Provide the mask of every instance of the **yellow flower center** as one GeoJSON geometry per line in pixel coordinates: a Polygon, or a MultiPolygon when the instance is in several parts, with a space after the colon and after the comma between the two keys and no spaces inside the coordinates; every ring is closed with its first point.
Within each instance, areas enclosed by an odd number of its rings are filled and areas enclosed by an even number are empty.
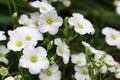
{"type": "Polygon", "coordinates": [[[36,23],[35,23],[38,28],[39,26],[39,24],[37,20],[36,23]]]}
{"type": "Polygon", "coordinates": [[[16,44],[17,47],[21,47],[23,45],[22,42],[23,41],[17,41],[16,44]]]}
{"type": "Polygon", "coordinates": [[[81,29],[85,28],[84,27],[82,24],[78,23],[77,26],[81,29]]]}
{"type": "Polygon", "coordinates": [[[48,9],[44,6],[42,6],[42,9],[45,11],[48,9]]]}
{"type": "Polygon", "coordinates": [[[50,76],[52,75],[52,72],[49,70],[47,70],[46,73],[49,77],[50,76]]]}
{"type": "Polygon", "coordinates": [[[75,63],[77,64],[81,64],[82,62],[80,60],[75,63]]]}
{"type": "Polygon", "coordinates": [[[48,18],[46,23],[49,25],[51,25],[53,23],[53,19],[49,18],[49,20],[48,18]]]}
{"type": "Polygon", "coordinates": [[[88,73],[88,71],[84,70],[82,72],[83,75],[87,75],[88,73]]]}
{"type": "Polygon", "coordinates": [[[59,48],[61,49],[59,50],[61,54],[65,52],[64,51],[63,48],[59,48]]]}
{"type": "Polygon", "coordinates": [[[114,40],[118,39],[117,38],[117,36],[113,34],[112,33],[111,38],[114,40]]]}
{"type": "Polygon", "coordinates": [[[27,41],[30,41],[31,39],[30,35],[29,37],[28,35],[26,38],[27,41]]]}
{"type": "Polygon", "coordinates": [[[0,57],[4,57],[3,53],[0,53],[0,57]]]}
{"type": "Polygon", "coordinates": [[[30,60],[31,60],[32,63],[36,63],[37,61],[37,57],[36,56],[32,56],[30,60]]]}
{"type": "Polygon", "coordinates": [[[27,26],[28,26],[28,22],[24,22],[24,25],[27,26]]]}

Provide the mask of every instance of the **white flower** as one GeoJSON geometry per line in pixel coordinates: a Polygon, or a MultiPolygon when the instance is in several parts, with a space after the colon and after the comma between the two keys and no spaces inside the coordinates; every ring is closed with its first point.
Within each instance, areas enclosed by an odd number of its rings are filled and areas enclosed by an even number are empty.
{"type": "Polygon", "coordinates": [[[60,55],[63,59],[63,61],[66,65],[69,61],[70,53],[70,49],[69,51],[68,47],[65,42],[62,42],[60,38],[56,38],[54,42],[57,46],[56,52],[59,57],[60,55]]]}
{"type": "Polygon", "coordinates": [[[105,35],[105,40],[107,44],[111,46],[115,46],[118,45],[119,41],[120,43],[120,31],[118,31],[114,29],[109,27],[106,27],[102,29],[102,34],[105,35]]]}
{"type": "Polygon", "coordinates": [[[75,71],[75,76],[76,80],[91,80],[89,76],[88,69],[86,66],[80,67],[76,65],[74,68],[76,72],[75,71]]]}
{"type": "Polygon", "coordinates": [[[31,13],[30,16],[33,22],[33,27],[39,29],[37,28],[41,27],[40,14],[37,12],[33,12],[35,13],[31,13]]]}
{"type": "Polygon", "coordinates": [[[8,59],[6,58],[5,57],[6,54],[9,53],[9,49],[7,49],[4,45],[0,45],[0,62],[5,62],[3,63],[8,64],[8,59]]]}
{"type": "Polygon", "coordinates": [[[4,79],[5,80],[15,80],[14,77],[10,76],[4,79]]]}
{"type": "Polygon", "coordinates": [[[52,5],[45,2],[35,1],[33,2],[31,2],[30,5],[34,7],[39,8],[40,12],[42,13],[46,13],[52,10],[54,10],[54,6],[53,8],[52,5]]]}
{"type": "Polygon", "coordinates": [[[29,17],[25,14],[22,14],[19,19],[18,22],[20,24],[26,26],[31,26],[32,27],[33,26],[33,22],[32,19],[28,18],[29,17]]]}
{"type": "Polygon", "coordinates": [[[116,7],[116,11],[119,16],[120,14],[120,1],[119,0],[115,0],[114,3],[114,4],[116,7]]]}
{"type": "Polygon", "coordinates": [[[117,63],[113,58],[111,55],[107,54],[104,60],[104,62],[108,65],[113,66],[117,65],[117,63]]]}
{"type": "Polygon", "coordinates": [[[47,56],[47,52],[43,47],[39,47],[35,48],[31,46],[27,46],[29,47],[25,47],[23,51],[23,55],[21,57],[19,61],[19,65],[23,67],[24,68],[28,68],[30,73],[33,74],[38,74],[41,70],[42,69],[47,69],[49,65],[49,62],[46,56],[47,56]]]}
{"type": "Polygon", "coordinates": [[[71,55],[71,59],[72,63],[74,63],[78,65],[79,66],[85,66],[86,64],[86,57],[84,53],[78,53],[80,54],[75,54],[71,55]]]}
{"type": "Polygon", "coordinates": [[[14,51],[20,51],[27,45],[26,42],[26,41],[23,36],[20,35],[22,34],[17,33],[15,35],[14,33],[11,37],[10,35],[10,40],[7,44],[7,48],[14,51]]]}
{"type": "Polygon", "coordinates": [[[0,68],[0,75],[5,76],[9,75],[8,74],[8,69],[4,67],[0,68]]]}
{"type": "Polygon", "coordinates": [[[58,66],[55,64],[50,66],[45,70],[43,70],[41,71],[39,76],[40,80],[60,80],[61,78],[61,73],[58,69],[58,66]]]}
{"type": "Polygon", "coordinates": [[[40,32],[44,33],[48,32],[53,35],[57,33],[59,29],[59,28],[62,24],[63,22],[62,18],[58,16],[56,11],[54,10],[51,11],[47,13],[41,14],[40,17],[42,19],[41,22],[41,27],[39,27],[40,32]]]}
{"type": "Polygon", "coordinates": [[[71,1],[69,0],[64,0],[62,1],[64,6],[66,7],[70,7],[71,5],[71,1]]]}
{"type": "Polygon", "coordinates": [[[6,36],[4,34],[5,32],[0,30],[0,41],[5,40],[6,40],[6,36]]]}
{"type": "Polygon", "coordinates": [[[78,13],[73,13],[73,17],[70,17],[68,21],[68,23],[72,26],[74,26],[74,30],[78,33],[82,35],[87,34],[87,33],[90,34],[94,34],[95,32],[95,31],[92,24],[89,20],[85,19],[83,15],[78,13]]]}
{"type": "Polygon", "coordinates": [[[102,73],[106,73],[107,71],[107,66],[105,64],[101,67],[100,72],[102,73]]]}
{"type": "Polygon", "coordinates": [[[118,67],[119,68],[117,68],[115,76],[116,78],[120,78],[120,63],[118,67]]]}
{"type": "Polygon", "coordinates": [[[13,78],[16,80],[21,80],[22,76],[21,75],[17,75],[13,78]]]}
{"type": "Polygon", "coordinates": [[[103,52],[104,51],[97,50],[94,48],[90,46],[91,45],[86,42],[82,41],[82,43],[86,50],[88,50],[94,54],[98,54],[103,52]]]}

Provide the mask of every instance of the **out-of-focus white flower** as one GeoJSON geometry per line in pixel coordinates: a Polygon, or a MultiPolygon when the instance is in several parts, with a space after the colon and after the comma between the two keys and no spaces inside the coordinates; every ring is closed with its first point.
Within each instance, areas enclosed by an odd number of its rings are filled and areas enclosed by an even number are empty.
{"type": "Polygon", "coordinates": [[[41,14],[40,17],[42,19],[41,22],[41,27],[39,27],[40,32],[44,33],[48,32],[53,35],[57,33],[59,29],[59,28],[63,23],[63,19],[56,14],[58,13],[54,10],[51,11],[47,13],[41,14]]]}
{"type": "Polygon", "coordinates": [[[50,66],[45,70],[43,70],[41,71],[39,76],[40,80],[60,80],[61,78],[61,73],[58,69],[58,66],[55,64],[50,66]]]}
{"type": "Polygon", "coordinates": [[[4,76],[8,75],[8,69],[4,67],[1,67],[0,70],[0,75],[4,76]]]}
{"type": "Polygon", "coordinates": [[[30,5],[34,7],[39,8],[40,12],[42,13],[46,13],[52,10],[54,10],[54,6],[53,8],[52,5],[46,2],[34,1],[35,2],[31,2],[30,5]]]}
{"type": "Polygon", "coordinates": [[[119,16],[120,14],[120,1],[119,0],[115,0],[114,3],[114,4],[116,7],[116,11],[119,16]]]}
{"type": "Polygon", "coordinates": [[[119,68],[117,68],[115,76],[116,78],[120,78],[120,63],[118,67],[119,68]]]}
{"type": "Polygon", "coordinates": [[[70,7],[71,3],[71,1],[69,0],[64,0],[62,1],[64,6],[66,7],[70,7]]]}
{"type": "Polygon", "coordinates": [[[108,45],[113,46],[117,46],[118,44],[119,42],[120,44],[120,31],[118,31],[114,29],[109,27],[106,27],[102,29],[102,34],[105,35],[105,40],[108,45]]]}
{"type": "Polygon", "coordinates": [[[4,79],[5,80],[15,80],[14,77],[10,76],[4,79]]]}
{"type": "Polygon", "coordinates": [[[76,72],[75,71],[75,76],[76,80],[91,80],[89,76],[88,68],[86,66],[80,67],[76,65],[74,68],[76,72]]]}
{"type": "Polygon", "coordinates": [[[32,27],[33,26],[33,22],[32,19],[28,18],[29,17],[25,14],[22,14],[19,19],[18,22],[20,24],[24,26],[31,26],[32,27]]]}
{"type": "Polygon", "coordinates": [[[9,53],[9,49],[7,49],[4,45],[0,45],[0,62],[5,62],[3,63],[8,64],[8,59],[6,58],[5,57],[6,54],[9,53]]]}
{"type": "Polygon", "coordinates": [[[33,27],[39,29],[37,28],[41,27],[40,15],[39,12],[33,12],[35,13],[31,13],[30,16],[33,22],[33,27]]]}
{"type": "Polygon", "coordinates": [[[17,75],[13,77],[15,78],[13,79],[17,80],[21,80],[22,76],[21,75],[17,75]]]}
{"type": "Polygon", "coordinates": [[[107,66],[105,65],[103,65],[100,70],[101,73],[106,73],[107,71],[107,66]]]}
{"type": "Polygon", "coordinates": [[[90,34],[94,34],[95,32],[95,31],[92,24],[89,20],[85,19],[83,15],[78,13],[73,13],[73,17],[70,17],[68,21],[68,23],[72,26],[74,26],[74,30],[78,33],[82,35],[87,34],[87,33],[90,34]]]}
{"type": "Polygon", "coordinates": [[[72,63],[74,63],[78,65],[79,66],[85,66],[86,64],[86,57],[84,53],[79,53],[81,54],[75,54],[71,55],[71,59],[72,63]]]}
{"type": "Polygon", "coordinates": [[[49,62],[46,56],[47,56],[47,52],[43,47],[39,47],[35,48],[31,46],[27,46],[29,47],[25,47],[23,51],[23,55],[21,57],[19,61],[19,65],[23,67],[24,68],[28,68],[30,73],[33,74],[38,74],[41,70],[42,69],[47,69],[49,65],[49,62]]]}
{"type": "Polygon", "coordinates": [[[69,51],[68,47],[65,42],[62,42],[60,38],[56,38],[54,41],[54,42],[57,46],[56,52],[59,57],[60,55],[63,59],[64,64],[67,64],[69,61],[70,53],[70,49],[69,51]]]}
{"type": "Polygon", "coordinates": [[[5,40],[6,40],[6,36],[4,34],[5,32],[0,30],[0,41],[5,40]]]}

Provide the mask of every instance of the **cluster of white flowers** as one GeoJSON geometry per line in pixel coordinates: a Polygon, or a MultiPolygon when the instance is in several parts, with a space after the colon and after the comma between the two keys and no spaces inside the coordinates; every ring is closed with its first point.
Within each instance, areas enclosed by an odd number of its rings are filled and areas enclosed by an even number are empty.
{"type": "Polygon", "coordinates": [[[75,54],[71,55],[71,59],[72,63],[76,64],[74,68],[76,72],[75,71],[75,76],[76,80],[90,80],[90,78],[87,66],[86,59],[86,55],[83,53],[78,53],[80,54],[75,54]]]}
{"type": "Polygon", "coordinates": [[[119,16],[120,14],[120,1],[119,0],[115,0],[114,3],[114,4],[116,7],[116,11],[119,16]]]}
{"type": "Polygon", "coordinates": [[[36,45],[38,40],[43,40],[43,36],[38,30],[34,28],[24,27],[18,27],[18,28],[12,31],[13,30],[9,30],[8,33],[10,37],[10,41],[8,42],[7,47],[11,50],[16,51],[20,51],[27,46],[31,46],[29,45],[34,46],[36,45]]]}
{"type": "Polygon", "coordinates": [[[120,31],[117,30],[110,27],[105,27],[104,29],[103,27],[102,34],[105,35],[105,40],[108,45],[113,46],[117,46],[118,49],[120,49],[120,31]]]}
{"type": "Polygon", "coordinates": [[[119,63],[115,61],[113,57],[105,52],[100,50],[97,50],[89,45],[89,44],[83,41],[82,43],[87,51],[88,51],[92,54],[94,55],[94,63],[93,62],[89,62],[94,64],[99,68],[96,70],[95,69],[95,74],[99,72],[102,73],[107,73],[109,70],[111,73],[115,73],[115,77],[118,78],[120,78],[120,70],[118,69],[120,69],[119,65],[120,65],[119,63]]]}
{"type": "Polygon", "coordinates": [[[6,40],[6,36],[4,34],[5,32],[0,30],[0,41],[5,40],[6,40]]]}

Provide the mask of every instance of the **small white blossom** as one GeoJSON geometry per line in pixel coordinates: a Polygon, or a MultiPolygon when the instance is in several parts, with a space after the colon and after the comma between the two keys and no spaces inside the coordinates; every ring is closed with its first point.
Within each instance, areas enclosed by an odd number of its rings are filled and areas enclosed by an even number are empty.
{"type": "Polygon", "coordinates": [[[45,70],[43,70],[41,71],[39,76],[40,80],[60,80],[61,78],[61,73],[58,69],[58,66],[55,64],[50,66],[45,70]]]}
{"type": "Polygon", "coordinates": [[[116,7],[116,11],[119,16],[120,14],[120,1],[119,0],[115,0],[114,3],[114,4],[116,7]]]}
{"type": "Polygon", "coordinates": [[[105,64],[101,67],[100,72],[102,73],[106,73],[107,71],[107,66],[105,64]]]}
{"type": "Polygon", "coordinates": [[[40,17],[42,19],[41,22],[41,27],[39,27],[40,32],[43,33],[49,32],[49,33],[53,35],[57,33],[59,29],[59,28],[63,23],[63,19],[56,14],[58,13],[54,10],[51,11],[47,13],[41,14],[40,17]]]}
{"type": "Polygon", "coordinates": [[[75,54],[71,55],[71,59],[72,63],[74,63],[78,65],[79,66],[85,66],[86,64],[86,57],[84,53],[78,53],[80,54],[75,54]]]}
{"type": "Polygon", "coordinates": [[[111,55],[107,54],[104,60],[104,62],[108,65],[113,66],[117,65],[117,63],[113,58],[111,55]]]}
{"type": "Polygon", "coordinates": [[[5,76],[9,75],[8,74],[8,69],[4,67],[0,68],[0,75],[5,76]]]}
{"type": "Polygon", "coordinates": [[[116,78],[120,78],[120,63],[118,67],[119,68],[117,68],[115,76],[116,78]]]}
{"type": "Polygon", "coordinates": [[[39,47],[35,48],[31,46],[27,46],[29,47],[25,47],[23,51],[23,55],[21,57],[19,61],[19,65],[23,67],[24,68],[28,68],[30,73],[33,74],[38,74],[41,70],[42,69],[47,69],[49,65],[49,62],[46,56],[47,56],[47,52],[43,47],[39,47]]]}
{"type": "Polygon", "coordinates": [[[20,24],[24,26],[31,26],[32,27],[33,26],[33,22],[32,19],[28,18],[29,17],[25,14],[22,14],[19,19],[18,22],[20,24]]]}
{"type": "Polygon", "coordinates": [[[86,66],[80,67],[76,65],[74,68],[76,72],[75,71],[75,76],[76,80],[91,80],[89,76],[88,68],[86,66]]]}
{"type": "Polygon", "coordinates": [[[7,49],[4,45],[0,45],[0,62],[5,62],[3,63],[8,64],[8,59],[6,58],[5,57],[6,54],[9,53],[9,49],[7,49]]]}
{"type": "Polygon", "coordinates": [[[113,46],[117,46],[118,44],[119,42],[120,44],[120,31],[118,31],[114,29],[109,27],[106,27],[102,29],[102,34],[105,35],[105,40],[108,45],[113,46]]]}
{"type": "Polygon", "coordinates": [[[21,75],[17,75],[13,77],[15,78],[13,79],[17,80],[21,80],[22,76],[21,75]]]}
{"type": "Polygon", "coordinates": [[[33,22],[33,27],[37,29],[40,27],[41,27],[40,14],[39,12],[33,12],[35,13],[31,13],[30,16],[33,22]]]}
{"type": "Polygon", "coordinates": [[[52,5],[47,3],[47,2],[33,1],[35,2],[31,2],[30,5],[34,7],[39,8],[40,12],[42,13],[46,13],[52,10],[54,10],[54,6],[53,8],[52,5]]]}
{"type": "Polygon", "coordinates": [[[92,24],[89,20],[85,19],[83,15],[78,13],[73,13],[73,17],[70,17],[68,21],[68,23],[72,26],[74,26],[74,30],[78,33],[82,35],[87,34],[87,33],[90,34],[94,34],[95,32],[95,31],[92,24]]]}
{"type": "Polygon", "coordinates": [[[56,52],[59,57],[60,55],[63,59],[63,61],[66,65],[69,61],[70,53],[70,51],[68,47],[65,42],[62,42],[60,38],[56,38],[54,42],[57,46],[56,52]]]}
{"type": "Polygon", "coordinates": [[[0,41],[5,40],[6,40],[6,36],[4,34],[5,32],[0,30],[0,41]]]}
{"type": "Polygon", "coordinates": [[[4,79],[5,80],[15,80],[14,77],[10,76],[4,79]]]}
{"type": "Polygon", "coordinates": [[[20,51],[27,45],[26,42],[26,41],[23,36],[20,35],[22,34],[17,33],[15,35],[14,33],[11,37],[10,35],[10,40],[7,44],[7,48],[14,51],[20,51]]]}

